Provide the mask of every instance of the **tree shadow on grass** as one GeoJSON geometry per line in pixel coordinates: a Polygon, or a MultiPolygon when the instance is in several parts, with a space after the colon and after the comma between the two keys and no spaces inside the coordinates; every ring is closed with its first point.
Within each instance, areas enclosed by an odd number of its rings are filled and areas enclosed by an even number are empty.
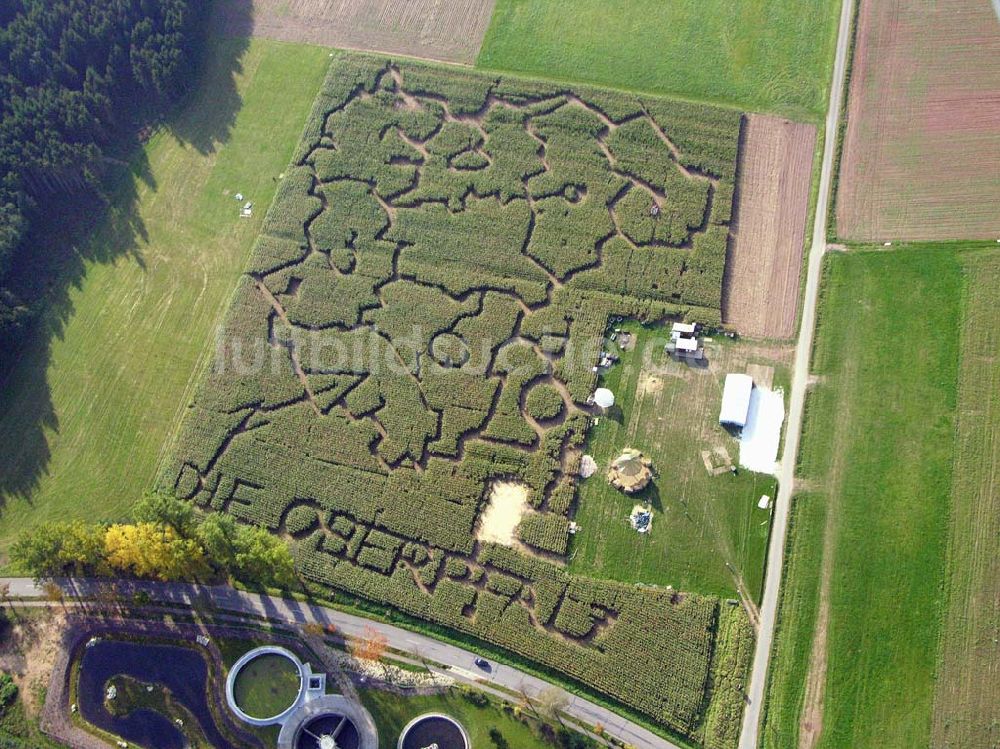
{"type": "MultiPolygon", "coordinates": [[[[34,324],[22,337],[15,348],[3,351],[0,367],[0,514],[12,497],[30,501],[50,467],[52,456],[49,434],[60,432],[60,422],[47,377],[52,360],[53,343],[63,338],[74,313],[73,292],[82,288],[89,268],[96,264],[135,263],[145,268],[142,247],[149,237],[140,212],[140,190],[155,192],[159,189],[145,150],[135,144],[125,160],[105,159],[104,196],[90,193],[39,198],[26,240],[12,263],[7,283],[23,299],[30,300],[38,313],[34,324]]],[[[203,155],[211,155],[228,142],[242,102],[236,84],[250,39],[233,37],[223,39],[207,38],[198,76],[187,96],[158,128],[203,155]]],[[[81,378],[100,379],[102,371],[80,371],[81,378]]],[[[230,9],[241,4],[249,14],[250,0],[227,3],[230,9]]]]}

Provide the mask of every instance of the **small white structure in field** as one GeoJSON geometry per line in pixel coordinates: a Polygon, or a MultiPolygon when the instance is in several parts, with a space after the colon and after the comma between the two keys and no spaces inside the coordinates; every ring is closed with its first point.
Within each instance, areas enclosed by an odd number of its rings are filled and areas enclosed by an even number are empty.
{"type": "Polygon", "coordinates": [[[676,351],[680,352],[691,353],[697,352],[699,348],[698,338],[692,338],[680,337],[675,342],[676,351]]]}
{"type": "Polygon", "coordinates": [[[720,425],[742,429],[746,426],[753,387],[753,379],[747,374],[729,373],[726,377],[719,419],[720,425]]]}
{"type": "Polygon", "coordinates": [[[579,471],[580,478],[588,478],[596,473],[598,466],[594,458],[590,455],[584,455],[581,460],[579,471]]]}
{"type": "Polygon", "coordinates": [[[607,388],[598,388],[594,394],[594,403],[602,409],[607,409],[614,405],[615,401],[615,397],[612,391],[607,388]]]}
{"type": "Polygon", "coordinates": [[[704,351],[698,335],[699,327],[697,323],[688,323],[676,322],[672,324],[671,335],[671,340],[666,344],[664,349],[667,354],[687,359],[700,360],[704,358],[704,351]]]}

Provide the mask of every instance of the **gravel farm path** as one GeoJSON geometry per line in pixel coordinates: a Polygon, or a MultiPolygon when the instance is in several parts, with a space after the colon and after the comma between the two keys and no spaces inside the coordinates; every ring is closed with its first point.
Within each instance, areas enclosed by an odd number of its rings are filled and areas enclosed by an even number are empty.
{"type": "Polygon", "coordinates": [[[794,491],[794,480],[815,327],[818,296],[823,257],[827,248],[828,212],[835,166],[835,157],[849,53],[854,0],[843,0],[835,61],[825,128],[824,150],[802,310],[802,316],[795,356],[784,451],[781,460],[778,492],[767,559],[764,593],[760,609],[761,617],[739,747],[743,749],[758,749],[760,726],[777,613],[790,505],[794,491]]]}
{"type": "MultiPolygon", "coordinates": [[[[189,607],[205,601],[218,610],[298,626],[309,623],[333,624],[340,634],[354,638],[366,637],[373,630],[385,637],[390,647],[445,666],[440,672],[464,682],[480,682],[521,693],[534,700],[554,689],[549,682],[511,667],[493,662],[490,672],[483,672],[475,666],[475,653],[402,628],[302,601],[247,592],[221,585],[121,581],[115,587],[122,593],[145,591],[155,603],[189,607]]],[[[611,710],[560,689],[565,702],[561,712],[587,726],[603,725],[606,734],[638,749],[680,749],[675,744],[620,716],[611,710]]],[[[57,582],[66,594],[66,603],[71,604],[74,598],[91,599],[112,581],[105,579],[58,579],[57,582]]],[[[29,578],[0,578],[0,584],[8,584],[10,599],[43,599],[44,589],[29,578]]]]}

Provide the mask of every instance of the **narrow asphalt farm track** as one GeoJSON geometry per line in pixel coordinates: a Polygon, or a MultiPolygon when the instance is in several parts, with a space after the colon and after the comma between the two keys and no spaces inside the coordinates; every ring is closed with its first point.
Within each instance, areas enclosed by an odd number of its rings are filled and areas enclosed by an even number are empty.
{"type": "Polygon", "coordinates": [[[796,350],[784,450],[779,477],[779,489],[776,501],[768,557],[764,591],[760,612],[760,623],[739,747],[743,749],[758,749],[768,670],[776,622],[790,506],[794,492],[794,481],[815,328],[817,304],[823,257],[827,244],[828,215],[835,165],[835,157],[846,74],[849,59],[854,0],[843,0],[835,61],[825,128],[824,150],[802,310],[802,316],[796,350]]]}
{"type": "MultiPolygon", "coordinates": [[[[518,692],[532,699],[551,692],[553,684],[508,666],[493,663],[490,673],[479,671],[474,662],[478,654],[405,629],[306,602],[240,591],[228,586],[122,581],[114,584],[120,593],[146,592],[154,603],[190,608],[197,604],[207,604],[218,610],[296,626],[313,623],[334,625],[339,633],[352,638],[366,637],[373,630],[385,637],[390,647],[448,667],[447,674],[461,681],[475,681],[518,692]]],[[[561,689],[566,704],[560,711],[587,726],[603,725],[606,734],[638,749],[681,749],[673,743],[599,705],[561,689]]],[[[112,581],[93,579],[56,579],[57,583],[70,598],[90,599],[98,596],[112,581]]],[[[44,589],[29,578],[2,578],[0,584],[8,584],[10,599],[44,599],[44,589]]]]}

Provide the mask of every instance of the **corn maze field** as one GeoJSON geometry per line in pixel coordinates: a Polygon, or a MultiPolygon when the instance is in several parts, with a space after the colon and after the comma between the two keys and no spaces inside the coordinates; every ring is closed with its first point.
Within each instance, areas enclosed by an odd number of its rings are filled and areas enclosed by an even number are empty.
{"type": "Polygon", "coordinates": [[[736,111],[573,86],[492,76],[360,54],[337,54],[216,342],[216,351],[186,416],[163,482],[174,494],[293,539],[300,571],[310,581],[397,608],[525,656],[643,713],[672,731],[714,747],[733,728],[705,715],[741,715],[740,678],[714,680],[711,674],[725,658],[727,673],[741,673],[750,649],[740,648],[739,665],[716,647],[721,602],[716,598],[569,576],[561,566],[573,513],[581,443],[596,411],[587,403],[611,315],[653,321],[675,316],[718,324],[741,118],[736,111]],[[514,547],[476,541],[477,522],[496,480],[523,482],[531,505],[514,547]]]}

